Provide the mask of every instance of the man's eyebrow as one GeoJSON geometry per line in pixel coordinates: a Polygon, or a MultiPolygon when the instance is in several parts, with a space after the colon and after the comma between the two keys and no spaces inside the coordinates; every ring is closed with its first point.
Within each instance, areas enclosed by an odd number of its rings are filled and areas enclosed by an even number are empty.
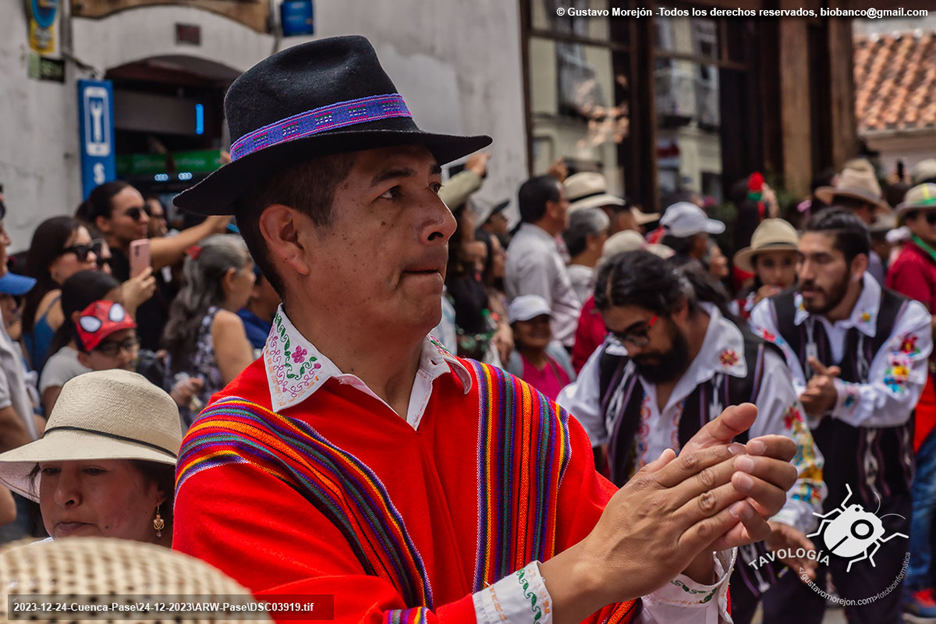
{"type": "MultiPolygon", "coordinates": [[[[371,186],[376,186],[385,182],[393,179],[411,177],[417,175],[417,171],[411,167],[391,167],[374,176],[371,186]]],[[[430,175],[441,175],[441,165],[433,164],[430,171],[430,175]]]]}
{"type": "Polygon", "coordinates": [[[376,186],[391,179],[410,177],[416,175],[415,169],[408,167],[392,167],[375,175],[370,186],[376,186]]]}

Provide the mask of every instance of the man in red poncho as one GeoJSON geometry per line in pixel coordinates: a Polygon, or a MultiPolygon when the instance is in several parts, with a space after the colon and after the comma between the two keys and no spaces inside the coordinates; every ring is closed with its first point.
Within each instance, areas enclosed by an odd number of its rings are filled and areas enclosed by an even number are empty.
{"type": "Polygon", "coordinates": [[[213,563],[267,601],[288,595],[333,595],[336,622],[576,622],[597,613],[592,622],[715,622],[727,619],[726,588],[735,546],[765,537],[768,517],[780,509],[796,477],[790,440],[770,436],[739,445],[729,441],[754,421],[752,405],[729,409],[691,440],[678,459],[668,450],[619,491],[595,473],[588,438],[575,420],[522,382],[499,370],[445,353],[426,333],[438,323],[449,239],[457,225],[438,195],[441,165],[488,145],[490,138],[436,135],[419,130],[366,38],[342,37],[295,46],[260,63],[232,84],[225,101],[234,161],[174,200],[180,208],[204,214],[233,214],[261,270],[284,298],[262,356],[213,400],[187,434],[178,465],[174,547],[213,563]]]}

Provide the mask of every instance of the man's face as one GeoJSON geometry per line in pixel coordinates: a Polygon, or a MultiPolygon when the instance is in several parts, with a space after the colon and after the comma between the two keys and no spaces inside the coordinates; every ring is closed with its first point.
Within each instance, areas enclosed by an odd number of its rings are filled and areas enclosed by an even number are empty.
{"type": "Polygon", "coordinates": [[[98,218],[98,225],[103,232],[111,236],[121,249],[126,249],[132,241],[148,237],[149,219],[144,208],[143,196],[135,189],[131,187],[126,187],[111,199],[112,210],[110,219],[98,218]]]}
{"type": "Polygon", "coordinates": [[[437,194],[441,184],[440,167],[429,151],[423,146],[406,146],[359,151],[347,179],[337,185],[334,196],[332,225],[327,228],[315,227],[309,219],[299,221],[298,239],[306,250],[306,260],[313,269],[306,288],[315,293],[317,305],[332,316],[357,317],[372,330],[400,332],[405,327],[419,333],[430,331],[441,319],[441,298],[448,254],[446,244],[456,229],[456,220],[437,194]]]}
{"type": "Polygon", "coordinates": [[[821,232],[805,232],[799,240],[800,262],[798,269],[799,291],[802,295],[805,309],[812,314],[824,314],[835,308],[845,296],[852,273],[842,252],[834,248],[834,237],[821,232]]]}
{"type": "Polygon", "coordinates": [[[678,379],[690,365],[688,338],[670,317],[659,317],[653,322],[655,315],[649,310],[635,306],[618,306],[601,312],[607,329],[626,347],[629,357],[633,360],[639,374],[652,384],[660,384],[678,379]]]}
{"type": "Polygon", "coordinates": [[[558,196],[555,201],[551,200],[546,202],[546,207],[544,219],[548,219],[548,223],[547,230],[557,231],[561,233],[568,229],[570,221],[569,209],[570,205],[565,193],[564,186],[556,180],[555,182],[558,190],[558,196]],[[552,230],[552,228],[557,228],[557,230],[552,230]]]}

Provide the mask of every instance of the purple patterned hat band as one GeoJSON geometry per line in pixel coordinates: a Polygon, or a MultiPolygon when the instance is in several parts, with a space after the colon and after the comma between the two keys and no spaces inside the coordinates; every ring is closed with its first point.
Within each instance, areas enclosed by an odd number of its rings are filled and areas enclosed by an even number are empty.
{"type": "Polygon", "coordinates": [[[233,143],[231,150],[232,161],[268,147],[304,138],[339,128],[396,117],[412,117],[403,99],[398,93],[393,93],[338,103],[301,113],[266,126],[246,134],[233,143]]]}

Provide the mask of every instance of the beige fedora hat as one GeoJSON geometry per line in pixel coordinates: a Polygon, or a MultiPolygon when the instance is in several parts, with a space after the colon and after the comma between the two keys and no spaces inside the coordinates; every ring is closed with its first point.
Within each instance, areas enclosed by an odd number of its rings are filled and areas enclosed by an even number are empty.
{"type": "Polygon", "coordinates": [[[936,209],[936,184],[930,183],[924,183],[913,187],[907,191],[903,201],[895,209],[898,216],[904,216],[908,211],[919,210],[929,210],[936,209]]]}
{"type": "MultiPolygon", "coordinates": [[[[591,208],[606,206],[627,206],[627,202],[623,199],[607,192],[607,181],[604,175],[596,172],[581,172],[569,176],[564,183],[566,196],[570,203],[570,212],[591,208]]],[[[660,219],[660,215],[656,213],[646,213],[632,206],[629,210],[639,225],[643,225],[660,219]]]]}
{"type": "Polygon", "coordinates": [[[50,416],[42,438],[0,455],[0,483],[27,498],[38,501],[38,491],[29,474],[38,462],[53,461],[132,459],[175,465],[182,440],[181,424],[177,405],[167,393],[139,374],[123,370],[108,370],[84,373],[70,380],[64,385],[50,416]]]}
{"type": "Polygon", "coordinates": [[[840,196],[858,199],[873,205],[878,209],[887,211],[891,208],[882,197],[881,187],[873,170],[867,169],[858,169],[850,167],[845,169],[839,174],[837,183],[835,187],[828,186],[817,188],[814,195],[824,203],[830,205],[834,203],[834,198],[840,196]]]}
{"type": "Polygon", "coordinates": [[[771,218],[763,221],[755,230],[751,239],[751,245],[736,252],[733,258],[734,265],[741,269],[750,273],[754,272],[753,260],[756,255],[767,251],[798,251],[798,234],[794,227],[785,220],[777,218],[771,218]]]}

